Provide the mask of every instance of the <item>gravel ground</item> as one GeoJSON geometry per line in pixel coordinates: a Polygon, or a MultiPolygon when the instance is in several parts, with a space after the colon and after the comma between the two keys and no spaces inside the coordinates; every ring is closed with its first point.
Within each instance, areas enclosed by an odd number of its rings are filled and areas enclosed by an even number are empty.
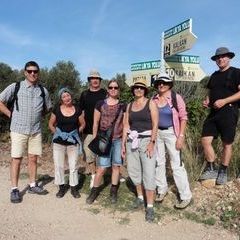
{"type": "MultiPolygon", "coordinates": [[[[144,222],[144,212],[113,212],[106,208],[102,208],[97,202],[90,206],[85,204],[86,195],[82,194],[80,199],[74,199],[68,192],[63,199],[57,199],[55,196],[57,189],[52,181],[46,184],[45,188],[49,191],[49,195],[43,196],[31,195],[26,192],[23,197],[23,202],[19,204],[11,204],[9,200],[9,190],[10,186],[9,173],[9,144],[1,144],[0,159],[0,214],[1,218],[0,231],[0,239],[8,240],[13,239],[29,240],[42,239],[46,240],[79,239],[129,240],[140,239],[187,240],[240,240],[237,235],[218,226],[208,226],[184,219],[180,219],[174,216],[167,216],[158,223],[151,224],[144,222]]],[[[51,151],[47,146],[44,150],[43,158],[39,162],[39,173],[53,176],[53,168],[51,158],[51,151]]],[[[22,174],[19,184],[20,190],[25,191],[28,182],[25,174],[22,174]]],[[[26,161],[23,161],[21,172],[26,173],[26,161]]],[[[195,196],[196,208],[202,206],[198,201],[199,196],[195,196]]],[[[203,188],[203,194],[207,194],[203,188]]]]}

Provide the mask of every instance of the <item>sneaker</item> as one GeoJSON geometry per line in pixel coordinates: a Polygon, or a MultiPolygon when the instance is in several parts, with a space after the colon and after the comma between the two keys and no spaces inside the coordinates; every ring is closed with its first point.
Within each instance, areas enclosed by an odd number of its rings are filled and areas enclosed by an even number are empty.
{"type": "Polygon", "coordinates": [[[44,189],[43,188],[43,187],[37,185],[33,187],[30,187],[29,185],[28,193],[33,194],[44,195],[48,194],[48,191],[44,189]]]}
{"type": "Polygon", "coordinates": [[[91,191],[89,195],[86,200],[87,205],[88,204],[92,204],[98,196],[99,194],[99,187],[92,187],[91,191]]]}
{"type": "Polygon", "coordinates": [[[22,200],[22,198],[18,189],[15,189],[11,191],[10,196],[10,201],[13,203],[20,203],[22,200]]]}
{"type": "Polygon", "coordinates": [[[75,198],[80,198],[80,194],[77,188],[77,186],[71,186],[71,195],[75,198]]]}
{"type": "Polygon", "coordinates": [[[59,190],[56,194],[57,199],[58,198],[61,198],[65,195],[66,191],[65,186],[63,185],[59,185],[59,190]]]}
{"type": "Polygon", "coordinates": [[[90,185],[90,189],[92,189],[94,184],[94,182],[95,174],[92,174],[91,176],[90,185]]]}
{"type": "Polygon", "coordinates": [[[213,169],[213,170],[209,168],[207,168],[207,170],[206,168],[200,177],[199,180],[215,179],[216,179],[218,175],[218,171],[217,169],[213,169]]]}
{"type": "Polygon", "coordinates": [[[189,206],[192,201],[192,199],[187,199],[189,200],[180,200],[180,202],[176,203],[174,207],[178,209],[184,209],[188,206],[189,206]]]}
{"type": "Polygon", "coordinates": [[[145,220],[148,222],[153,222],[154,220],[154,211],[153,207],[147,207],[146,209],[145,220]]]}
{"type": "Polygon", "coordinates": [[[163,193],[161,193],[156,195],[155,201],[158,202],[162,202],[163,200],[167,194],[167,192],[163,193]]]}
{"type": "Polygon", "coordinates": [[[140,199],[141,198],[136,198],[134,202],[133,203],[132,208],[135,209],[140,209],[144,207],[144,200],[140,199]]]}
{"type": "Polygon", "coordinates": [[[216,184],[219,185],[223,185],[227,183],[227,172],[223,170],[219,170],[218,175],[216,180],[216,184]]]}

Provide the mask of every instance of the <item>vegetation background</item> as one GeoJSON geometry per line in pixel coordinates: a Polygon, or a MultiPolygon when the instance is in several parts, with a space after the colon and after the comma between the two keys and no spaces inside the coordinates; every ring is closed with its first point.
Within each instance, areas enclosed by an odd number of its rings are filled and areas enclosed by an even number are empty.
{"type": "MultiPolygon", "coordinates": [[[[204,158],[202,148],[200,143],[202,124],[209,110],[202,108],[202,102],[205,97],[207,92],[205,87],[209,77],[205,77],[200,83],[188,82],[175,82],[174,89],[183,96],[186,101],[189,119],[186,135],[186,145],[182,153],[183,158],[190,177],[191,181],[197,180],[203,168],[204,158]]],[[[80,76],[80,74],[76,69],[74,64],[70,61],[59,61],[51,69],[45,68],[41,69],[40,78],[41,84],[47,88],[54,104],[58,103],[57,94],[59,89],[66,86],[71,89],[74,95],[74,99],[77,105],[81,92],[86,89],[87,89],[88,85],[87,81],[83,81],[80,76]]],[[[0,63],[0,92],[11,83],[25,79],[24,78],[23,70],[15,70],[5,63],[0,63]]],[[[239,156],[240,154],[238,146],[240,141],[240,131],[238,127],[233,149],[233,155],[231,164],[229,168],[229,174],[232,179],[239,175],[240,165],[239,156]]],[[[129,87],[126,83],[126,73],[115,73],[117,74],[111,78],[118,80],[121,87],[121,93],[120,100],[129,103],[133,99],[129,87]]],[[[49,115],[43,121],[43,142],[51,142],[51,135],[47,126],[49,115]]],[[[1,114],[0,117],[0,134],[6,133],[9,129],[9,120],[1,114]]],[[[214,144],[217,150],[216,152],[220,153],[221,146],[220,141],[216,140],[214,144]]],[[[112,79],[104,79],[101,86],[106,88],[108,81],[112,79]]],[[[155,92],[152,87],[148,96],[151,97],[155,92]]],[[[222,158],[218,154],[217,159],[222,158]]]]}
{"type": "MultiPolygon", "coordinates": [[[[209,77],[205,77],[200,83],[188,82],[175,82],[173,89],[184,97],[187,107],[189,119],[186,134],[186,142],[185,147],[182,152],[182,157],[186,167],[193,191],[195,203],[188,211],[184,211],[183,215],[198,222],[206,223],[211,225],[215,225],[215,219],[219,219],[222,226],[232,229],[240,234],[240,224],[239,226],[240,214],[239,202],[240,196],[239,192],[240,186],[237,180],[230,183],[222,189],[205,190],[200,187],[197,181],[204,167],[204,158],[203,151],[200,140],[203,121],[208,113],[207,109],[203,108],[202,102],[207,93],[206,87],[209,77]]],[[[57,93],[60,88],[67,87],[73,91],[75,104],[77,104],[80,97],[81,92],[88,88],[88,82],[82,80],[79,73],[71,61],[58,61],[56,65],[49,69],[45,68],[41,69],[40,78],[41,84],[47,88],[54,104],[58,103],[57,93]]],[[[0,92],[13,82],[24,80],[23,70],[15,70],[5,63],[0,63],[0,92]]],[[[240,151],[238,146],[240,141],[240,129],[238,125],[236,137],[234,144],[232,160],[228,171],[230,180],[234,180],[239,175],[240,167],[240,163],[239,159],[240,151]]],[[[129,87],[126,83],[126,73],[117,73],[110,79],[106,79],[102,80],[102,87],[106,87],[109,80],[115,79],[119,82],[121,89],[121,101],[128,103],[132,100],[132,95],[129,87]]],[[[9,144],[4,142],[5,136],[9,136],[9,120],[4,115],[0,114],[0,142],[1,144],[0,153],[4,154],[4,146],[9,144]]],[[[123,209],[127,211],[127,204],[134,197],[128,192],[126,185],[120,189],[122,198],[116,209],[123,209]]],[[[48,123],[49,115],[47,115],[43,121],[43,141],[50,144],[52,137],[48,128],[48,123]]],[[[171,203],[164,205],[157,206],[157,212],[160,218],[164,211],[168,214],[173,212],[171,209],[171,203]]],[[[220,159],[221,147],[221,142],[217,139],[214,143],[218,159],[220,159]]],[[[104,201],[100,200],[109,207],[108,196],[108,192],[106,189],[104,194],[102,194],[104,201]]],[[[156,93],[152,86],[149,92],[149,97],[156,93]]],[[[170,177],[171,175],[171,170],[168,164],[168,171],[170,177]]],[[[87,193],[89,189],[81,190],[87,193]]],[[[182,214],[176,212],[181,218],[182,214]]],[[[85,187],[90,184],[85,184],[85,187]]],[[[49,156],[45,158],[49,159],[49,156]]]]}

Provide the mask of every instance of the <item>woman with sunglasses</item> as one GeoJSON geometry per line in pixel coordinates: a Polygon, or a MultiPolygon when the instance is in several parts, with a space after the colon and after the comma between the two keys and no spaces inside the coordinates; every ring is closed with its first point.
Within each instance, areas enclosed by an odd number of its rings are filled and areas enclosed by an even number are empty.
{"type": "Polygon", "coordinates": [[[154,212],[153,207],[156,184],[155,179],[155,172],[156,160],[154,152],[157,134],[158,118],[158,114],[156,105],[152,100],[147,98],[148,89],[145,80],[139,80],[130,88],[134,97],[134,101],[129,104],[126,111],[126,115],[124,123],[124,127],[122,145],[122,156],[127,159],[127,166],[129,175],[137,190],[137,197],[133,204],[133,208],[137,209],[145,207],[145,205],[143,196],[146,195],[146,212],[145,217],[146,221],[151,222],[154,220],[154,212]]]}
{"type": "Polygon", "coordinates": [[[79,132],[82,132],[85,126],[85,122],[81,110],[73,104],[72,94],[68,88],[61,88],[58,94],[60,103],[54,108],[51,114],[49,122],[49,128],[53,134],[53,156],[55,168],[55,184],[59,186],[59,190],[56,195],[57,198],[62,198],[65,194],[67,189],[65,185],[64,170],[64,166],[65,154],[67,154],[69,167],[69,184],[71,188],[71,193],[74,198],[79,198],[80,196],[78,189],[78,175],[77,162],[79,154],[79,148],[82,144],[79,137],[79,132]]]}
{"type": "Polygon", "coordinates": [[[166,174],[166,161],[165,152],[167,151],[170,158],[171,168],[172,166],[174,180],[180,195],[180,201],[175,204],[175,208],[181,209],[186,208],[190,203],[192,198],[192,194],[190,190],[189,183],[186,170],[182,161],[181,160],[180,151],[183,147],[184,143],[184,136],[187,120],[187,115],[185,103],[182,97],[174,92],[172,93],[173,81],[168,75],[164,73],[159,75],[157,79],[154,82],[154,86],[159,93],[152,98],[156,103],[158,107],[159,116],[157,144],[157,161],[156,174],[157,194],[156,201],[162,202],[167,193],[168,189],[166,174]]]}
{"type": "Polygon", "coordinates": [[[111,80],[108,84],[108,91],[107,89],[108,97],[104,100],[98,101],[95,107],[94,113],[93,134],[93,138],[95,138],[97,134],[98,129],[102,130],[106,130],[110,128],[114,123],[114,129],[112,135],[112,144],[110,150],[110,154],[107,156],[98,156],[97,163],[97,169],[96,174],[94,179],[94,183],[90,193],[86,200],[86,204],[92,204],[100,193],[100,187],[102,178],[107,168],[112,167],[112,172],[110,193],[111,201],[113,204],[117,202],[117,193],[119,185],[120,169],[122,165],[121,150],[121,145],[123,126],[123,119],[125,114],[126,106],[125,104],[119,102],[120,87],[116,80],[111,80]]]}

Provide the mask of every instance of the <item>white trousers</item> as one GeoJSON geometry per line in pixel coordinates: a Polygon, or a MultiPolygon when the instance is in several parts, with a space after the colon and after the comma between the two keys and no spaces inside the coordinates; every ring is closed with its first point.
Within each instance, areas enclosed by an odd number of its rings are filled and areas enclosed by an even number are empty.
{"type": "Polygon", "coordinates": [[[78,170],[76,166],[77,166],[78,154],[79,146],[78,144],[74,145],[63,145],[55,143],[53,143],[53,156],[55,168],[55,183],[56,185],[60,185],[65,184],[64,173],[64,167],[65,155],[67,155],[69,167],[69,185],[72,186],[76,186],[78,183],[78,170]]]}
{"type": "Polygon", "coordinates": [[[158,130],[157,144],[156,151],[157,158],[156,177],[156,181],[157,189],[159,194],[163,194],[167,192],[168,188],[167,180],[166,175],[166,150],[169,155],[172,169],[173,173],[173,177],[179,193],[181,200],[187,200],[192,198],[192,194],[190,188],[186,170],[183,163],[180,158],[180,151],[176,149],[176,141],[177,139],[175,135],[172,127],[166,130],[158,130]]]}

